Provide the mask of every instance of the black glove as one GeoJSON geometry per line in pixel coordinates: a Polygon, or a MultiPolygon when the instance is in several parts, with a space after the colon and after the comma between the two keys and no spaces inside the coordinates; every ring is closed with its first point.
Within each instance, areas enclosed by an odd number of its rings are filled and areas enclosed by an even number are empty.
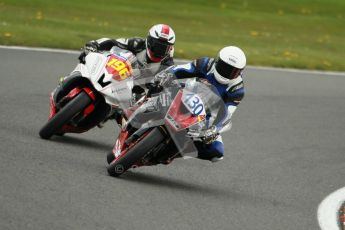
{"type": "Polygon", "coordinates": [[[151,97],[152,94],[160,93],[163,89],[163,87],[160,83],[156,81],[157,82],[151,83],[146,84],[146,85],[148,89],[147,96],[150,97],[151,97]]]}
{"type": "Polygon", "coordinates": [[[168,71],[170,70],[164,70],[160,72],[154,76],[154,82],[159,85],[164,86],[170,85],[175,78],[174,74],[170,72],[168,71]]]}
{"type": "Polygon", "coordinates": [[[93,40],[89,42],[85,44],[85,45],[82,49],[82,51],[78,58],[81,63],[85,64],[85,58],[87,54],[91,51],[92,52],[98,52],[100,47],[99,46],[98,42],[94,40],[93,40]]]}
{"type": "Polygon", "coordinates": [[[138,85],[134,85],[133,89],[132,90],[132,103],[134,104],[140,99],[144,96],[145,96],[146,92],[145,91],[142,87],[138,85]]]}
{"type": "Polygon", "coordinates": [[[209,144],[213,142],[218,138],[219,134],[215,126],[212,126],[212,127],[205,131],[204,136],[201,138],[202,140],[205,144],[209,144]]]}
{"type": "Polygon", "coordinates": [[[193,130],[188,130],[187,135],[187,137],[196,138],[200,138],[203,143],[208,144],[212,143],[214,141],[218,138],[219,134],[216,127],[215,126],[211,126],[209,129],[201,131],[193,130]]]}
{"type": "Polygon", "coordinates": [[[97,41],[93,40],[87,43],[86,44],[84,47],[85,50],[89,52],[91,51],[92,52],[98,52],[100,47],[97,41]]]}

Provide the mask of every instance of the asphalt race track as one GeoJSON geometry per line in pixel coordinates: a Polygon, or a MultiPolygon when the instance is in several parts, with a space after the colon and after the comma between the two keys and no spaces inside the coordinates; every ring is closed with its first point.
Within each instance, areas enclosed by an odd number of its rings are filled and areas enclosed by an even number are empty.
{"type": "Polygon", "coordinates": [[[196,159],[178,160],[167,166],[146,167],[133,170],[118,179],[107,176],[105,154],[111,150],[118,130],[113,122],[109,123],[102,129],[96,128],[84,134],[55,137],[48,141],[39,138],[38,132],[48,117],[49,93],[57,84],[59,77],[68,74],[74,67],[77,61],[77,54],[54,53],[31,51],[0,49],[0,104],[1,108],[0,139],[1,146],[0,165],[0,230],[30,229],[34,230],[59,229],[141,229],[209,229],[260,230],[293,229],[314,230],[319,228],[316,216],[318,204],[330,193],[344,186],[345,150],[345,76],[247,68],[245,80],[247,94],[234,117],[232,131],[223,136],[226,150],[226,157],[222,162],[214,164],[196,159]]]}

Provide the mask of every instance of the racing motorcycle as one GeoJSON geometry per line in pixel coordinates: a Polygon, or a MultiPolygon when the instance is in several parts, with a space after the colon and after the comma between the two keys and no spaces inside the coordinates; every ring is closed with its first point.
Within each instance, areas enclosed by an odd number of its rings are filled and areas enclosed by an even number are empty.
{"type": "Polygon", "coordinates": [[[163,66],[158,65],[144,66],[139,63],[134,54],[127,50],[122,49],[118,47],[114,47],[109,51],[101,52],[90,52],[85,58],[85,63],[79,63],[69,76],[64,78],[56,89],[50,94],[50,112],[48,122],[43,126],[39,132],[40,138],[47,139],[54,135],[62,135],[66,133],[82,133],[96,126],[101,126],[109,119],[114,118],[119,108],[127,108],[133,104],[132,92],[134,79],[141,77],[143,81],[150,77],[163,66]]]}
{"type": "Polygon", "coordinates": [[[196,144],[203,142],[207,131],[225,117],[226,111],[223,101],[219,95],[217,89],[209,83],[200,81],[195,78],[191,78],[184,82],[180,82],[177,80],[172,80],[168,86],[162,87],[162,92],[150,93],[134,106],[124,111],[128,119],[123,126],[112,151],[107,156],[107,160],[108,164],[107,169],[109,175],[117,177],[131,168],[160,164],[169,164],[175,159],[181,157],[186,158],[197,157],[197,149],[196,144]]]}

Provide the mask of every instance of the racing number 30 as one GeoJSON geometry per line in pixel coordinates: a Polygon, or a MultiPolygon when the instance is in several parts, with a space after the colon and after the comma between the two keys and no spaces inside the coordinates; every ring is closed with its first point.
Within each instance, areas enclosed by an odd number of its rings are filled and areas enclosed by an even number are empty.
{"type": "Polygon", "coordinates": [[[115,79],[118,80],[123,80],[127,78],[130,74],[129,70],[128,70],[127,66],[123,61],[113,57],[108,61],[109,62],[105,65],[108,67],[108,71],[110,70],[114,76],[115,79]],[[121,79],[117,79],[117,76],[121,77],[119,78],[121,79]]]}
{"type": "Polygon", "coordinates": [[[195,94],[188,94],[187,93],[185,102],[188,106],[193,112],[194,115],[200,115],[202,112],[204,108],[203,105],[200,100],[199,97],[195,96],[195,94]]]}

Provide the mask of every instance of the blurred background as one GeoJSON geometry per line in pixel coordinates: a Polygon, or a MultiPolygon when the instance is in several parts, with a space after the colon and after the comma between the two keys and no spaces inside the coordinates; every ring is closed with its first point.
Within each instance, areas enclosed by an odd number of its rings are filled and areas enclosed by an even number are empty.
{"type": "Polygon", "coordinates": [[[237,45],[245,51],[249,65],[298,68],[307,69],[345,71],[345,0],[288,0],[284,1],[266,0],[212,0],[159,1],[153,0],[130,1],[102,0],[93,1],[89,0],[0,0],[0,45],[13,45],[72,49],[76,50],[81,48],[87,41],[104,37],[114,38],[139,36],[145,38],[151,26],[158,23],[168,24],[173,28],[177,36],[175,52],[176,58],[192,59],[202,56],[215,56],[222,47],[229,45],[237,45]]]}

